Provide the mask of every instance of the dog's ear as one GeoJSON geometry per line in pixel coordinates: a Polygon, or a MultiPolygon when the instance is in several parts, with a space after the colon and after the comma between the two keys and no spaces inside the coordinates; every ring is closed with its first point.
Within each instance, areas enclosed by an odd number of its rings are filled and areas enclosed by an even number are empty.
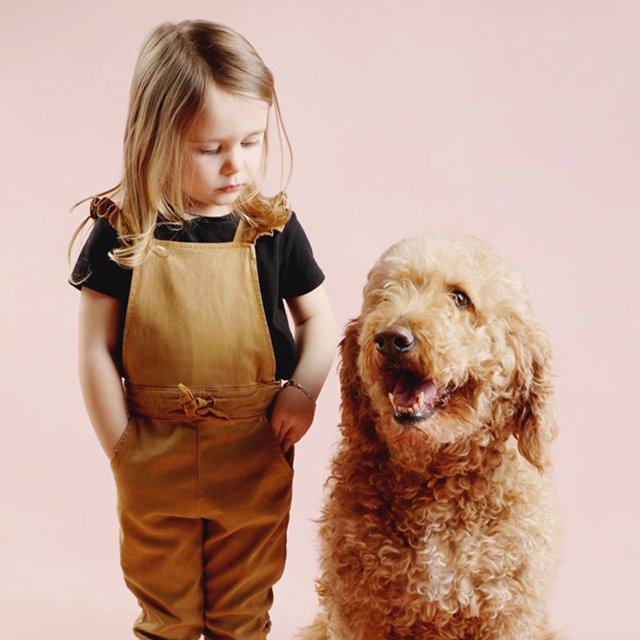
{"type": "Polygon", "coordinates": [[[515,368],[512,380],[511,393],[515,406],[514,434],[518,441],[518,450],[527,460],[542,472],[550,463],[550,446],[557,433],[557,427],[552,399],[553,393],[551,366],[551,350],[547,333],[540,323],[532,319],[525,322],[513,317],[507,339],[515,355],[515,368]]]}
{"type": "Polygon", "coordinates": [[[342,423],[343,429],[353,427],[366,427],[373,424],[370,417],[371,412],[369,399],[363,387],[358,371],[358,367],[360,324],[359,319],[354,319],[347,324],[344,337],[340,344],[341,360],[339,370],[341,386],[341,397],[342,423]]]}

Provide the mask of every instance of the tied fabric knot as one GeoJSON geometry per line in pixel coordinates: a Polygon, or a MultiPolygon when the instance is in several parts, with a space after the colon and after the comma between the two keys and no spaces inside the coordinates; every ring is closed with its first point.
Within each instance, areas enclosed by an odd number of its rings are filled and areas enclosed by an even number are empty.
{"type": "Polygon", "coordinates": [[[215,409],[215,398],[208,398],[196,397],[188,387],[181,383],[177,386],[180,390],[180,402],[186,415],[191,416],[198,415],[204,417],[210,416],[224,420],[229,420],[229,417],[222,412],[215,409]]]}

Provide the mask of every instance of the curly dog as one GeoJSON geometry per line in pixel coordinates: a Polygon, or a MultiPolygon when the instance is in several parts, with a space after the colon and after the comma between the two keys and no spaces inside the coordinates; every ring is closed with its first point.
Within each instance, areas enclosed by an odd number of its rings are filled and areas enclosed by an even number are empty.
{"type": "Polygon", "coordinates": [[[557,431],[552,400],[549,339],[543,327],[534,318],[521,274],[500,254],[484,242],[473,238],[430,234],[401,241],[383,255],[368,275],[361,316],[349,324],[341,346],[342,440],[333,461],[320,528],[322,574],[317,587],[323,611],[314,624],[303,631],[301,638],[341,640],[550,640],[557,637],[547,626],[546,602],[550,594],[557,560],[558,524],[550,470],[550,445],[557,431]]]}

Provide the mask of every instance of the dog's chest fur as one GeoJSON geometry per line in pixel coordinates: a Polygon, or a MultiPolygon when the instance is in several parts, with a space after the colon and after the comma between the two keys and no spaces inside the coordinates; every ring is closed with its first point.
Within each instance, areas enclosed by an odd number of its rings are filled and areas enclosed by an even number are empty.
{"type": "Polygon", "coordinates": [[[449,612],[458,625],[465,619],[477,616],[481,610],[500,609],[513,598],[514,586],[528,570],[528,558],[536,544],[535,535],[538,518],[532,505],[522,499],[522,494],[511,482],[513,465],[522,466],[524,484],[529,472],[514,451],[506,451],[500,466],[492,471],[489,478],[472,473],[451,477],[413,476],[411,481],[399,470],[392,470],[388,460],[372,466],[356,481],[333,487],[332,504],[340,511],[332,513],[330,530],[326,523],[324,535],[335,535],[334,553],[338,555],[343,569],[338,579],[353,584],[359,582],[358,594],[363,598],[385,603],[386,615],[391,615],[397,624],[409,627],[434,617],[434,611],[449,612]],[[523,544],[523,532],[525,541],[528,529],[532,532],[528,544],[523,544]]]}

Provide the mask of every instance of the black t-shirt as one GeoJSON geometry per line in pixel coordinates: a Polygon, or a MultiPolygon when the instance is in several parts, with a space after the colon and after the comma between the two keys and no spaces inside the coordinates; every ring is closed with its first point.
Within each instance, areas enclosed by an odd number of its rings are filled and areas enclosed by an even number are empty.
{"type": "MultiPolygon", "coordinates": [[[[294,212],[282,231],[274,231],[273,235],[260,236],[256,241],[256,257],[261,296],[276,360],[276,379],[288,379],[292,374],[297,362],[295,343],[289,327],[283,301],[303,295],[317,288],[324,280],[324,275],[315,260],[308,240],[296,216],[294,212]]],[[[98,218],[78,258],[71,277],[71,283],[79,289],[84,286],[123,302],[126,309],[132,278],[132,270],[120,267],[107,254],[119,245],[116,231],[105,218],[98,218]]],[[[155,234],[157,239],[173,241],[206,243],[229,242],[233,240],[239,219],[236,215],[231,214],[221,217],[199,217],[186,223],[179,229],[166,225],[158,224],[155,234]]]]}

